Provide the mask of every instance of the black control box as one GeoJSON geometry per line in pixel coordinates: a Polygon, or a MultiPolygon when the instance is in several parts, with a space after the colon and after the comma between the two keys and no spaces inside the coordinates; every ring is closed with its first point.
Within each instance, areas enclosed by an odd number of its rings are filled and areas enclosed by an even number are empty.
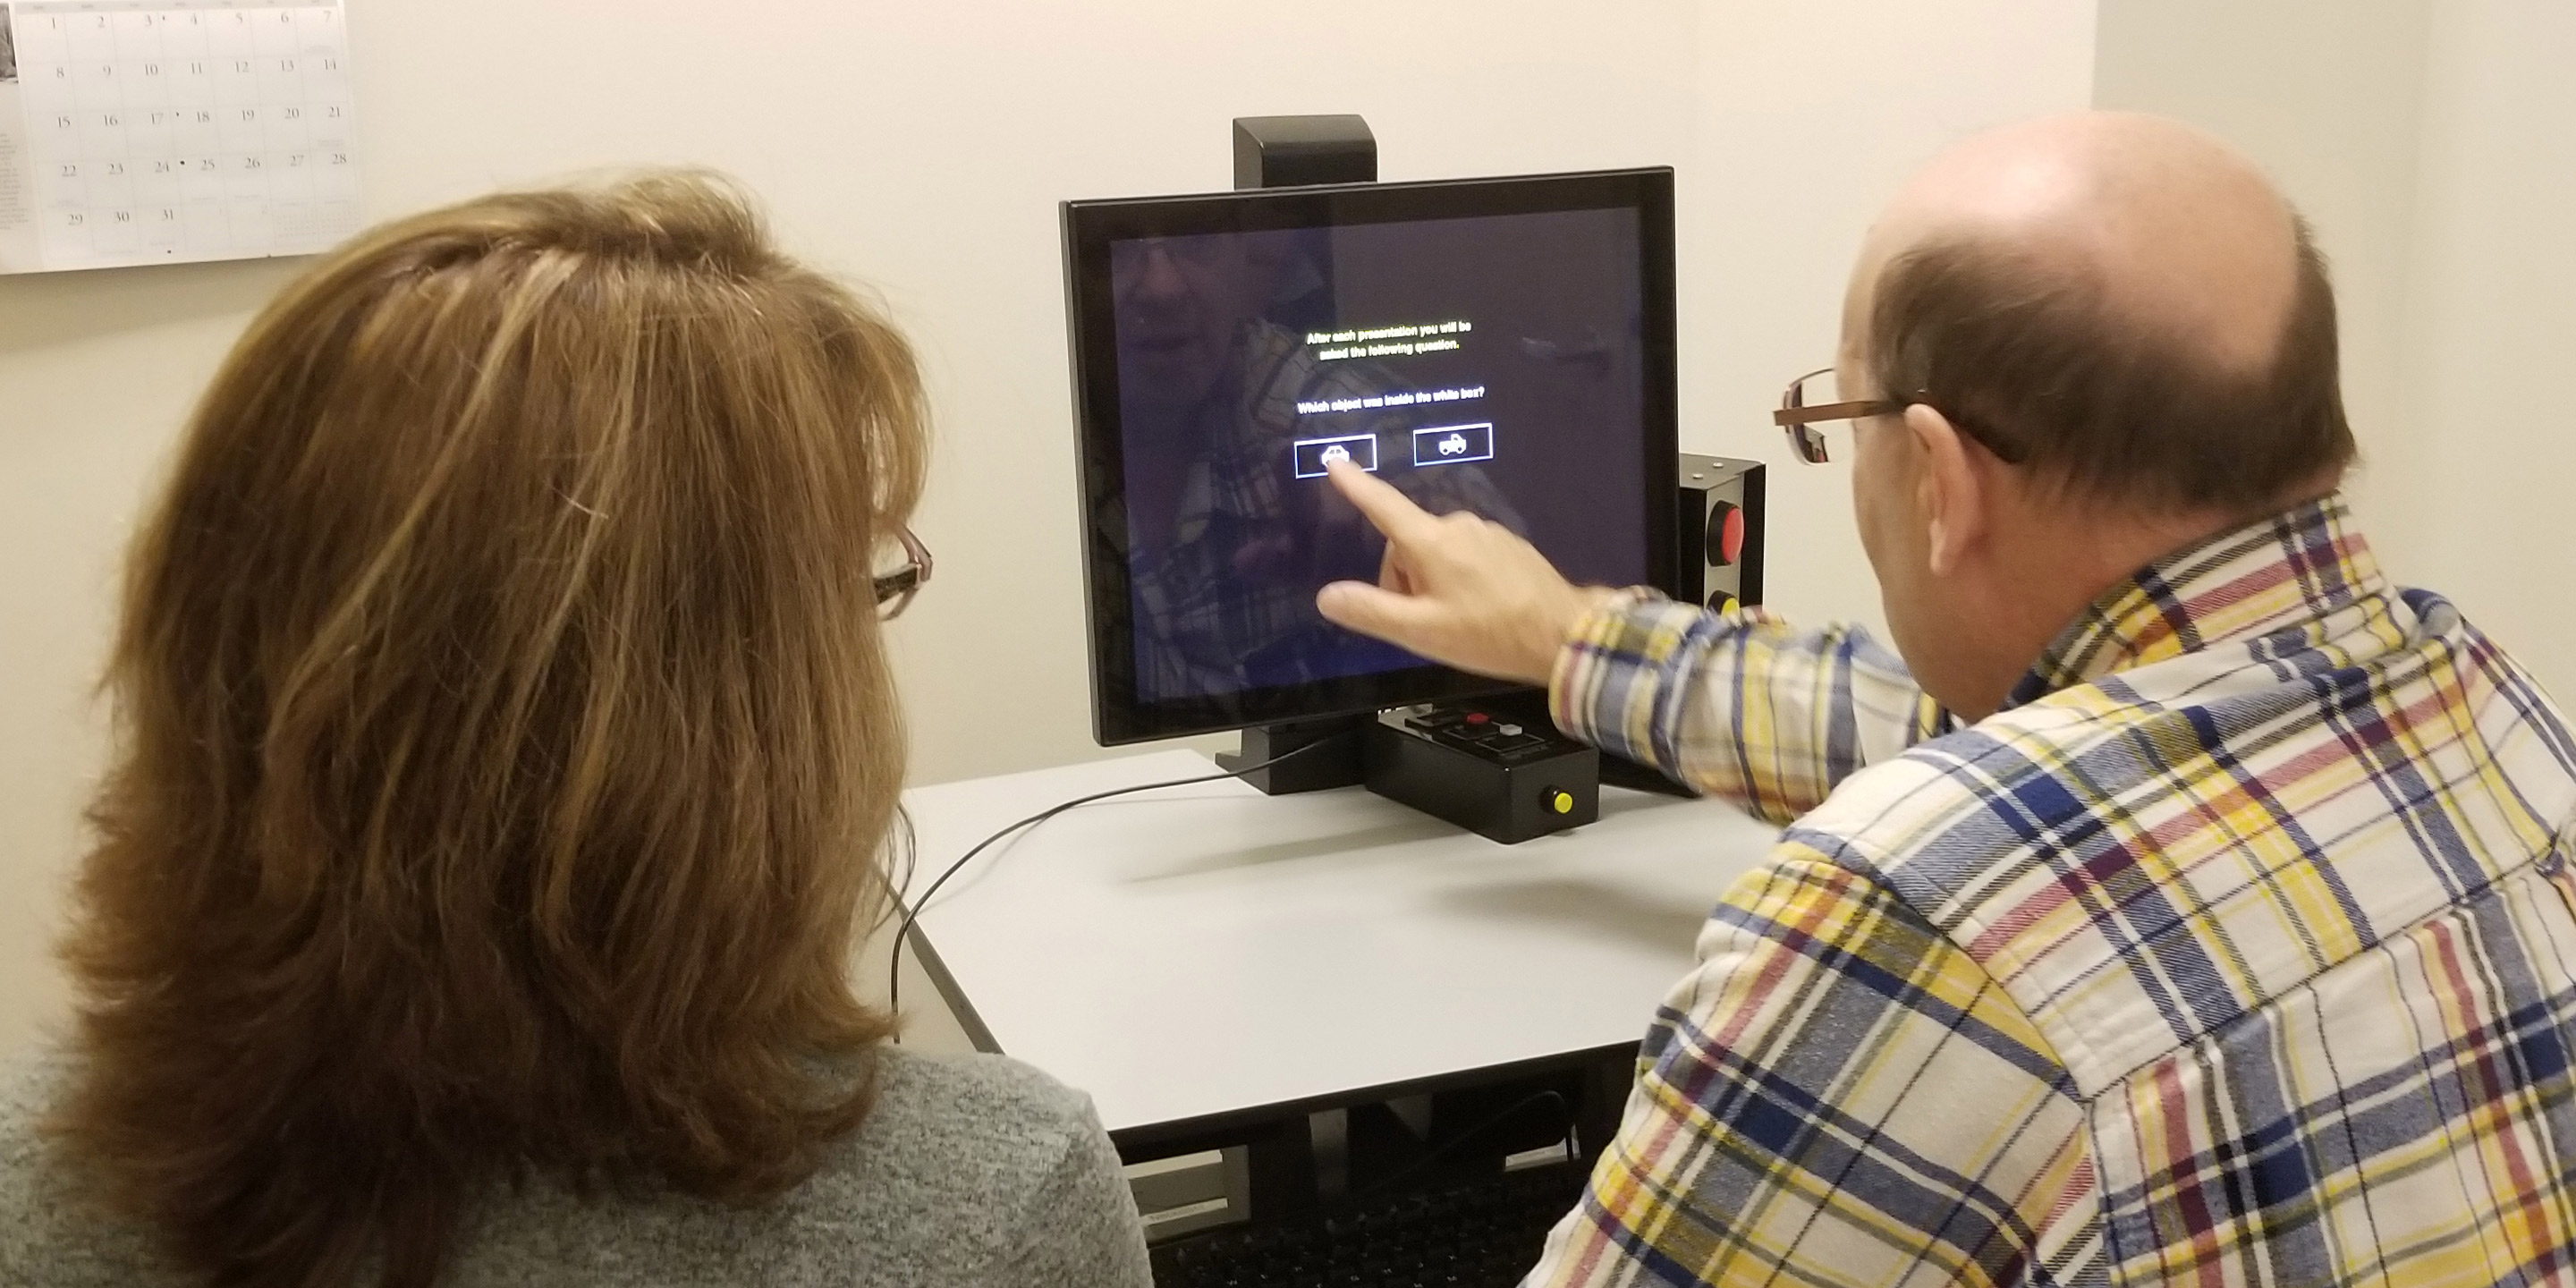
{"type": "Polygon", "coordinates": [[[1669,590],[1674,599],[1724,613],[1742,604],[1762,604],[1766,495],[1764,465],[1748,460],[1683,453],[1678,458],[1679,501],[1676,582],[1669,590]]]}
{"type": "Polygon", "coordinates": [[[1383,713],[1363,730],[1364,782],[1372,791],[1507,845],[1596,821],[1599,807],[1599,752],[1567,739],[1546,723],[1525,724],[1472,705],[1406,707],[1383,713]]]}

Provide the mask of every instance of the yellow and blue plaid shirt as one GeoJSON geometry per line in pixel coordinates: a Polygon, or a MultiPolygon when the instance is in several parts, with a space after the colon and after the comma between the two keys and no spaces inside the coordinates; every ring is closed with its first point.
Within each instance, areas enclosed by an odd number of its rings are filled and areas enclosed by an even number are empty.
{"type": "Polygon", "coordinates": [[[1771,859],[1728,891],[1644,1042],[1638,1086],[1579,1206],[1553,1233],[1531,1283],[1622,1285],[2576,1285],[2576,875],[2576,741],[2538,685],[2437,595],[2391,589],[2335,498],[2197,542],[2114,589],[2056,640],[1998,715],[1959,729],[1861,632],[1798,633],[1756,612],[1720,617],[1661,601],[1626,601],[1593,615],[1561,658],[1551,691],[1564,727],[1790,823],[1771,859]]]}

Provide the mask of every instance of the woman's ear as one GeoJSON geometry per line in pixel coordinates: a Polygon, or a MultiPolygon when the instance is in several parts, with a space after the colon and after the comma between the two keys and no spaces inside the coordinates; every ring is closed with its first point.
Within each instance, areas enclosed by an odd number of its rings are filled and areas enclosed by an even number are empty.
{"type": "Polygon", "coordinates": [[[1919,402],[1905,409],[1904,427],[1917,449],[1921,468],[1916,472],[1917,503],[1927,522],[1926,556],[1930,573],[1949,576],[1960,567],[1966,555],[1985,536],[1984,484],[1964,436],[1939,410],[1919,402]]]}

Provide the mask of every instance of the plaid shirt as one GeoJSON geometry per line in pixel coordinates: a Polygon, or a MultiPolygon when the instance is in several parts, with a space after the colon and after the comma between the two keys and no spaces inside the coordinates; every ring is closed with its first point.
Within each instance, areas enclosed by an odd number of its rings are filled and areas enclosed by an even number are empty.
{"type": "Polygon", "coordinates": [[[1888,655],[1857,632],[1797,633],[1756,612],[1723,618],[1655,600],[1598,611],[1561,658],[1552,691],[1564,726],[1791,823],[1770,861],[1734,885],[1699,937],[1698,964],[1656,1015],[1622,1126],[1529,1282],[1543,1284],[2576,1285],[2576,876],[2576,743],[2538,685],[2440,597],[2387,585],[2337,498],[2198,542],[2112,590],[2054,642],[1998,715],[1955,729],[1888,655]]]}

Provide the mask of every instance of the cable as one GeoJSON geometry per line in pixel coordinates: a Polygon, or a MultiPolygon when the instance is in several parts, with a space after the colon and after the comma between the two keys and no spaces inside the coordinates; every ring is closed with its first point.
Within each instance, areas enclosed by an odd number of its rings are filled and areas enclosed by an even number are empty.
{"type": "Polygon", "coordinates": [[[1567,1132],[1571,1133],[1574,1126],[1572,1108],[1558,1091],[1549,1089],[1535,1092],[1469,1128],[1424,1156],[1352,1193],[1351,1198],[1355,1200],[1369,1196],[1431,1165],[1455,1150],[1535,1104],[1551,1100],[1556,1103],[1567,1132]]]}
{"type": "MultiPolygon", "coordinates": [[[[1254,764],[1210,774],[1111,789],[1068,800],[1007,825],[976,844],[939,874],[920,898],[905,909],[888,959],[889,1010],[899,1016],[899,964],[903,948],[919,914],[943,885],[977,855],[1013,833],[1031,828],[1076,807],[1110,798],[1166,788],[1240,778],[1352,736],[1354,730],[1342,730],[1254,764]]],[[[898,894],[897,907],[905,906],[898,894]]]]}

